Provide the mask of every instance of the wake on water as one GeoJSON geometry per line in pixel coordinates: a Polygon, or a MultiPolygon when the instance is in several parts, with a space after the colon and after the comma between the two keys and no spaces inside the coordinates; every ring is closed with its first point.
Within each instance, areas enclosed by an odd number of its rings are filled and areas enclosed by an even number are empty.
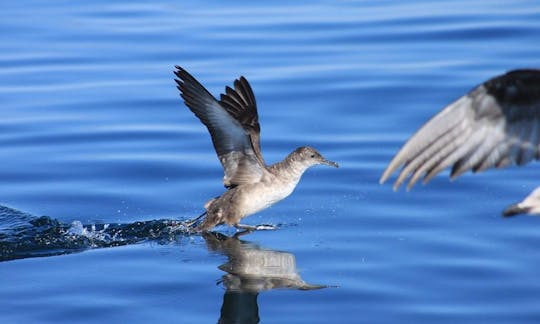
{"type": "Polygon", "coordinates": [[[132,244],[148,240],[153,240],[170,242],[176,240],[178,236],[183,236],[191,234],[190,221],[183,221],[163,219],[122,224],[83,224],[79,221],[75,221],[69,224],[63,223],[53,218],[46,216],[37,217],[0,205],[0,261],[5,261],[24,258],[56,255],[79,252],[88,249],[118,246],[132,244]]]}

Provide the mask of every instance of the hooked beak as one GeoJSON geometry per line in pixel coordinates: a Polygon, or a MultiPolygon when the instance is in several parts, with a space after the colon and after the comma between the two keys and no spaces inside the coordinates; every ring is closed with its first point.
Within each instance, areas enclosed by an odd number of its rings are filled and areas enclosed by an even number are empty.
{"type": "Polygon", "coordinates": [[[339,167],[338,163],[328,160],[324,159],[319,163],[331,166],[336,168],[340,168],[339,167]]]}
{"type": "Polygon", "coordinates": [[[527,207],[523,207],[519,205],[521,204],[514,204],[509,206],[503,211],[503,215],[504,217],[508,217],[515,216],[521,214],[525,214],[529,212],[531,208],[527,207]]]}

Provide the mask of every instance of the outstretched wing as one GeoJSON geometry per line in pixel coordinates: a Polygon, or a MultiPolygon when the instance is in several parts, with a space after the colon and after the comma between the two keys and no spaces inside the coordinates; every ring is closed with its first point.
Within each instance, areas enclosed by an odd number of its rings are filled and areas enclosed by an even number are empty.
{"type": "Polygon", "coordinates": [[[469,170],[476,172],[495,167],[500,168],[513,164],[522,165],[534,159],[540,159],[539,147],[540,133],[540,70],[515,70],[489,80],[449,105],[436,115],[411,137],[392,160],[382,176],[380,182],[385,182],[398,167],[403,166],[394,185],[395,190],[411,175],[407,186],[409,190],[422,176],[425,183],[445,168],[452,166],[451,177],[454,178],[469,170]]]}
{"type": "Polygon", "coordinates": [[[181,67],[176,66],[175,74],[179,79],[175,79],[185,103],[207,128],[211,136],[215,150],[224,169],[224,186],[229,187],[249,183],[259,182],[264,172],[265,166],[262,160],[259,147],[259,133],[253,131],[250,127],[260,129],[253,94],[247,82],[243,77],[235,81],[235,91],[229,88],[225,89],[229,94],[223,95],[227,98],[232,98],[241,100],[235,105],[228,103],[233,99],[229,99],[218,101],[193,77],[181,67]],[[244,107],[254,112],[246,113],[241,111],[244,107]],[[248,128],[243,123],[243,119],[250,123],[248,128]],[[256,144],[252,141],[256,133],[256,144]],[[247,91],[242,91],[247,86],[247,91]],[[252,103],[252,106],[247,105],[252,103]]]}
{"type": "Polygon", "coordinates": [[[260,125],[258,121],[258,113],[254,94],[247,80],[242,75],[240,78],[234,81],[234,90],[227,86],[225,89],[225,94],[221,94],[220,104],[234,119],[240,123],[249,136],[252,146],[254,152],[261,165],[266,166],[260,148],[260,125]]]}

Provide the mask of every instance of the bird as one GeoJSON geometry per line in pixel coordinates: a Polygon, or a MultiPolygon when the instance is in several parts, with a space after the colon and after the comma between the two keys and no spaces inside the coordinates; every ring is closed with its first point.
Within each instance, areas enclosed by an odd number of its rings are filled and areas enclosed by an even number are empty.
{"type": "MultiPolygon", "coordinates": [[[[465,95],[451,103],[427,122],[405,143],[386,168],[380,179],[382,185],[398,168],[402,167],[393,186],[395,191],[408,179],[407,190],[411,189],[418,180],[423,179],[424,184],[446,168],[451,167],[450,176],[452,180],[470,170],[474,173],[493,168],[501,168],[513,165],[521,166],[531,161],[540,159],[540,69],[516,69],[494,77],[475,87],[465,95]]],[[[517,208],[518,204],[505,210],[503,214],[509,216],[519,213],[540,214],[540,199],[533,199],[529,197],[522,204],[526,202],[527,208],[517,208]]],[[[537,193],[530,196],[540,197],[540,186],[537,193]]]]}
{"type": "Polygon", "coordinates": [[[251,86],[243,75],[234,81],[234,88],[226,86],[219,100],[213,97],[208,90],[183,68],[175,65],[175,81],[185,104],[208,129],[215,150],[224,170],[223,184],[227,190],[220,196],[209,200],[204,206],[205,212],[193,220],[193,230],[197,232],[208,231],[218,225],[224,224],[248,231],[268,229],[275,229],[273,225],[263,225],[253,226],[240,223],[243,218],[265,209],[290,195],[295,188],[304,172],[312,166],[322,164],[338,168],[338,163],[326,159],[314,148],[307,146],[297,148],[280,162],[267,166],[263,157],[260,144],[260,127],[256,101],[251,86]]]}

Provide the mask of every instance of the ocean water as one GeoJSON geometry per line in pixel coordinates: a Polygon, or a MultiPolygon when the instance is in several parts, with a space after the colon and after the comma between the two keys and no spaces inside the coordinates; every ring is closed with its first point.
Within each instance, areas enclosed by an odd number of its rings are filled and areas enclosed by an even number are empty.
{"type": "Polygon", "coordinates": [[[530,217],[501,218],[503,207],[519,200],[539,184],[538,164],[466,175],[450,183],[446,173],[408,192],[377,183],[386,165],[408,137],[441,108],[486,79],[515,68],[540,67],[540,3],[534,1],[279,1],[270,3],[202,1],[96,1],[90,2],[21,0],[0,3],[0,260],[0,323],[145,323],[149,322],[224,323],[538,323],[540,319],[540,218],[530,217]],[[216,96],[242,74],[249,80],[257,97],[261,126],[262,149],[268,163],[277,162],[299,145],[313,145],[327,158],[341,163],[339,170],[320,166],[308,171],[291,197],[245,220],[248,224],[271,223],[280,228],[236,237],[233,229],[222,227],[207,235],[190,235],[170,230],[170,222],[199,216],[206,200],[223,192],[222,171],[206,130],[180,100],[172,75],[175,64],[185,67],[216,96]]]}

